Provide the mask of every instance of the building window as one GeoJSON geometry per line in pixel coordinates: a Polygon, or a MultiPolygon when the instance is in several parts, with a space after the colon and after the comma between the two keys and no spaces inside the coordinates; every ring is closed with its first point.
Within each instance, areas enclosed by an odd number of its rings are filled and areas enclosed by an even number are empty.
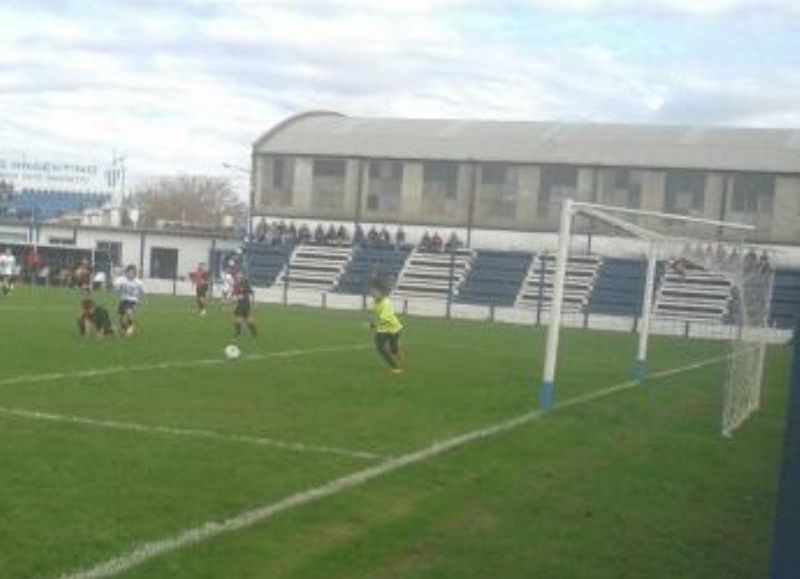
{"type": "Polygon", "coordinates": [[[290,157],[276,157],[266,157],[261,160],[261,193],[262,205],[269,207],[291,207],[293,203],[294,159],[290,157]]]}
{"type": "Polygon", "coordinates": [[[75,244],[75,239],[68,237],[49,237],[47,242],[51,245],[74,246],[75,244]]]}
{"type": "Polygon", "coordinates": [[[326,210],[341,210],[344,206],[347,164],[345,159],[318,159],[313,161],[312,208],[326,210]]]}
{"type": "Polygon", "coordinates": [[[517,206],[518,176],[519,172],[516,166],[494,163],[481,164],[479,203],[479,214],[482,218],[510,220],[515,218],[517,206]]]}
{"type": "Polygon", "coordinates": [[[370,211],[377,211],[388,214],[400,212],[401,198],[403,172],[403,163],[399,161],[383,161],[370,161],[369,166],[369,191],[367,207],[370,211]]]}
{"type": "Polygon", "coordinates": [[[178,249],[168,248],[152,247],[150,255],[150,277],[157,279],[173,279],[177,278],[178,249]]]}
{"type": "Polygon", "coordinates": [[[771,214],[773,209],[773,202],[775,186],[775,180],[773,175],[763,174],[743,174],[735,176],[731,204],[731,211],[738,213],[763,214],[771,214]]]}
{"type": "Polygon", "coordinates": [[[451,162],[430,162],[423,165],[423,196],[428,198],[445,199],[453,200],[457,198],[458,184],[458,164],[451,162]]]}
{"type": "Polygon", "coordinates": [[[667,212],[685,215],[696,214],[703,214],[705,206],[705,193],[706,173],[697,171],[673,170],[666,173],[665,194],[665,208],[667,212]]]}
{"type": "Polygon", "coordinates": [[[550,218],[558,215],[563,201],[569,198],[575,198],[577,194],[578,168],[571,166],[544,166],[541,171],[541,178],[538,205],[538,215],[542,218],[550,218]]]}
{"type": "Polygon", "coordinates": [[[642,186],[639,174],[629,169],[623,168],[603,169],[599,175],[599,202],[608,205],[637,209],[641,208],[641,200],[642,186]]]}

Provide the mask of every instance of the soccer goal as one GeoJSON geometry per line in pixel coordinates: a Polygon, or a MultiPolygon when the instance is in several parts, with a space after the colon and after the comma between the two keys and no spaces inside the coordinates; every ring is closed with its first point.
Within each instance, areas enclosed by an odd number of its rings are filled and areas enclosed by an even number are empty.
{"type": "MultiPolygon", "coordinates": [[[[607,257],[594,261],[609,270],[634,271],[625,286],[623,276],[606,275],[606,285],[623,284],[619,290],[630,306],[632,297],[636,302],[633,317],[638,335],[638,345],[632,365],[633,379],[642,380],[648,376],[648,341],[653,333],[720,339],[727,343],[727,374],[723,389],[722,431],[727,437],[759,407],[762,376],[766,351],[773,276],[768,260],[746,244],[747,236],[754,228],[749,225],[688,216],[566,200],[562,206],[555,266],[548,286],[550,293],[550,310],[540,402],[543,409],[552,409],[554,402],[560,330],[565,316],[575,309],[575,294],[581,287],[580,275],[593,275],[571,270],[583,254],[599,253],[607,257]]],[[[609,327],[631,318],[611,308],[610,314],[592,317],[607,320],[609,327]]],[[[595,287],[578,307],[595,311],[591,299],[599,290],[595,287]]]]}

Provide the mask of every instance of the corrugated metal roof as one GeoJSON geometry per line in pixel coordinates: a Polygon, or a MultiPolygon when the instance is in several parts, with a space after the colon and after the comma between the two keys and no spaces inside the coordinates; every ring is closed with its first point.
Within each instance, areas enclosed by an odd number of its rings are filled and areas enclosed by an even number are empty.
{"type": "Polygon", "coordinates": [[[542,164],[540,163],[636,167],[651,167],[800,173],[800,130],[612,124],[373,118],[350,117],[330,112],[310,112],[288,119],[271,130],[254,144],[255,151],[261,153],[409,159],[466,160],[542,164]]]}

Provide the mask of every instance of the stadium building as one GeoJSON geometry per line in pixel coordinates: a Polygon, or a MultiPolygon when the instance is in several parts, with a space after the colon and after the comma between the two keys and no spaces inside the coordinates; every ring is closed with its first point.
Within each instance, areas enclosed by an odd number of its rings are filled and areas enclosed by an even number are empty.
{"type": "Polygon", "coordinates": [[[252,214],[293,218],[324,218],[336,221],[419,224],[463,228],[469,233],[478,230],[555,231],[561,201],[566,198],[752,224],[757,228],[750,241],[774,244],[800,243],[800,130],[716,128],[606,124],[357,118],[331,112],[310,112],[291,117],[264,134],[253,146],[252,214]]]}

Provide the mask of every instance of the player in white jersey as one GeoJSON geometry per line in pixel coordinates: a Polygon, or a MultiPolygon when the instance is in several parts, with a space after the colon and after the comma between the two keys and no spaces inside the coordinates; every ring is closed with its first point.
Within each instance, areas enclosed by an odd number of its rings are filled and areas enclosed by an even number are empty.
{"type": "Polygon", "coordinates": [[[222,297],[224,301],[228,301],[232,297],[233,293],[234,281],[234,277],[230,271],[225,271],[223,275],[222,284],[222,297]]]}
{"type": "Polygon", "coordinates": [[[137,270],[135,266],[130,265],[126,267],[124,275],[116,279],[114,284],[120,299],[118,310],[120,330],[127,335],[131,335],[134,331],[135,327],[135,312],[136,308],[144,296],[144,289],[143,282],[137,276],[137,270]]]}
{"type": "Polygon", "coordinates": [[[13,288],[13,277],[15,273],[16,265],[16,259],[10,248],[6,248],[4,253],[0,254],[0,289],[3,295],[7,295],[13,288]]]}

